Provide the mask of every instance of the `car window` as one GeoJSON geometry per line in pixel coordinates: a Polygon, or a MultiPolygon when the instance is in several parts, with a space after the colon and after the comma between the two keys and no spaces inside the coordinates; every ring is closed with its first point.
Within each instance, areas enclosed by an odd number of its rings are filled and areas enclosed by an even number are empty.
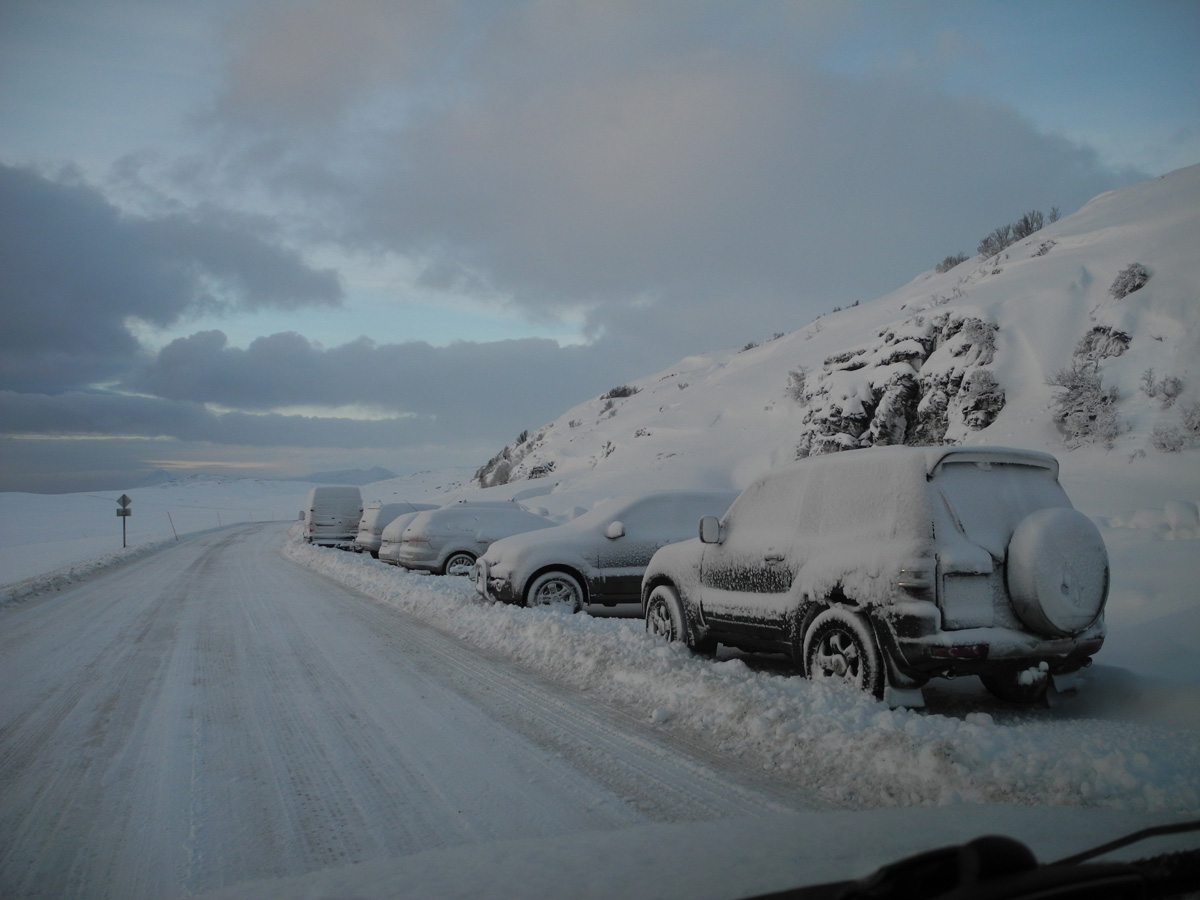
{"type": "Polygon", "coordinates": [[[1070,501],[1050,470],[1037,466],[1000,463],[959,462],[943,464],[932,479],[965,535],[998,558],[1002,558],[1009,539],[1016,526],[1030,513],[1041,508],[1070,506],[1070,501]]]}
{"type": "Polygon", "coordinates": [[[750,540],[751,533],[784,534],[794,531],[799,515],[799,497],[803,491],[805,479],[803,473],[796,472],[785,478],[774,478],[766,479],[750,486],[741,494],[728,511],[725,521],[731,533],[750,540]]]}

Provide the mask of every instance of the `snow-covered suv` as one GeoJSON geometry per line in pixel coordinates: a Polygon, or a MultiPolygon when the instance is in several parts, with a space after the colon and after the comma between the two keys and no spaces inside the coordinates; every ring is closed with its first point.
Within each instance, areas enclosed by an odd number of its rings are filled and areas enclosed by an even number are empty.
{"type": "Polygon", "coordinates": [[[1039,701],[1053,676],[1061,688],[1101,647],[1105,634],[1103,611],[1109,584],[1108,555],[1096,525],[1073,507],[1058,481],[1058,463],[1050,454],[991,447],[885,447],[812,457],[766,476],[743,491],[723,519],[701,518],[699,538],[661,548],[649,563],[642,585],[642,606],[648,631],[703,651],[720,643],[745,649],[789,652],[805,675],[843,678],[876,696],[907,705],[921,704],[920,687],[932,677],[977,674],[993,694],[1016,703],[1039,701]]]}

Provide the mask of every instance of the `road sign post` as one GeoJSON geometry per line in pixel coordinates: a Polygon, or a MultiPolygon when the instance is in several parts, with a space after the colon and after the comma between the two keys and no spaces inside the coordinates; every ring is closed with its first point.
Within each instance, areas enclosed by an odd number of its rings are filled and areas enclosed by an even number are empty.
{"type": "Polygon", "coordinates": [[[117,501],[120,507],[116,511],[116,515],[121,518],[122,524],[122,545],[124,549],[127,546],[126,537],[126,519],[132,515],[131,505],[132,501],[127,494],[122,494],[117,501]]]}

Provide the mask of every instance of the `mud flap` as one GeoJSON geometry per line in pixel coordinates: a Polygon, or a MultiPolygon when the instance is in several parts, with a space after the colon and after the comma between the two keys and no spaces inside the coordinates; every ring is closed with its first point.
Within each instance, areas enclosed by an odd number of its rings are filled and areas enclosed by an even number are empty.
{"type": "Polygon", "coordinates": [[[909,708],[923,708],[925,704],[923,689],[919,687],[903,688],[887,685],[884,690],[884,700],[892,710],[900,707],[909,708]]]}
{"type": "Polygon", "coordinates": [[[1044,699],[1044,704],[1049,708],[1053,708],[1064,702],[1066,698],[1074,696],[1083,683],[1082,673],[1078,670],[1074,672],[1050,675],[1050,684],[1044,699]]]}

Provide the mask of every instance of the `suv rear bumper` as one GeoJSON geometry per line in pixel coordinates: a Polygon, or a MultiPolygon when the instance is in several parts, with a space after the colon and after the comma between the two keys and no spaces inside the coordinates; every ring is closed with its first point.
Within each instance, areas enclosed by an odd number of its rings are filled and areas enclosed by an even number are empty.
{"type": "Polygon", "coordinates": [[[1052,674],[1075,672],[1088,664],[1092,656],[1101,649],[1106,632],[1102,617],[1082,633],[1067,637],[1050,637],[1004,627],[975,628],[950,631],[941,629],[936,607],[926,611],[892,611],[885,628],[878,629],[880,638],[891,645],[894,662],[905,674],[922,677],[995,673],[1017,671],[1044,663],[1052,674]]]}

